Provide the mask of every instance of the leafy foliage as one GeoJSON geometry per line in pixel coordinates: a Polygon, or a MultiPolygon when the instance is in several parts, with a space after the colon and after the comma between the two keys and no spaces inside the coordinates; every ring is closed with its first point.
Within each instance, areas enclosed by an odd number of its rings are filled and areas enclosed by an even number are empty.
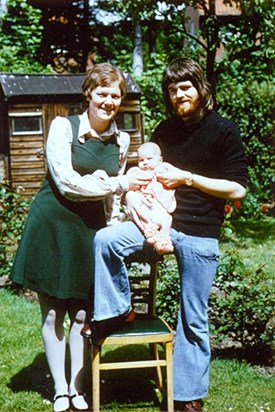
{"type": "Polygon", "coordinates": [[[272,134],[274,126],[274,120],[272,117],[273,104],[275,97],[275,83],[270,80],[258,82],[252,80],[252,68],[247,66],[247,77],[241,81],[235,82],[230,75],[224,77],[224,81],[218,86],[217,93],[217,103],[218,111],[225,116],[231,118],[238,125],[245,147],[248,164],[248,177],[249,189],[246,197],[242,203],[242,208],[238,211],[238,215],[246,219],[262,218],[266,211],[262,211],[262,204],[269,204],[269,213],[274,209],[274,201],[272,192],[274,185],[274,165],[275,159],[272,134]]]}
{"type": "MultiPolygon", "coordinates": [[[[215,340],[220,342],[227,338],[240,343],[243,348],[259,347],[269,344],[272,340],[274,316],[274,295],[272,295],[272,279],[265,272],[262,266],[257,267],[252,270],[247,268],[238,254],[233,251],[227,251],[222,257],[217,272],[209,302],[209,318],[211,335],[215,340]]],[[[157,303],[157,312],[174,328],[176,327],[179,304],[179,295],[180,291],[178,271],[176,262],[174,257],[167,256],[161,267],[158,280],[157,303]]]]}
{"type": "Polygon", "coordinates": [[[178,310],[179,308],[180,284],[177,265],[174,256],[169,255],[165,257],[164,263],[160,264],[159,271],[158,281],[157,286],[157,300],[156,304],[157,314],[164,318],[174,329],[176,327],[178,310]]]}
{"type": "Polygon", "coordinates": [[[212,335],[220,342],[226,337],[241,343],[243,348],[254,347],[258,347],[271,342],[273,333],[272,320],[274,317],[274,310],[275,300],[272,294],[272,281],[266,274],[263,267],[259,267],[252,271],[248,270],[237,253],[230,251],[225,254],[219,266],[209,304],[209,316],[212,335]]]}
{"type": "MultiPolygon", "coordinates": [[[[165,110],[163,101],[162,97],[161,86],[161,81],[162,75],[164,68],[164,64],[163,60],[160,56],[156,55],[153,62],[148,62],[146,69],[143,74],[142,79],[140,82],[141,92],[142,90],[141,101],[141,110],[143,117],[144,128],[145,136],[145,140],[149,139],[154,129],[159,122],[164,119],[165,115],[165,110]]],[[[140,79],[136,79],[137,81],[140,79]]]]}
{"type": "Polygon", "coordinates": [[[38,63],[37,58],[37,51],[40,45],[43,27],[40,23],[41,15],[41,11],[29,5],[26,0],[21,1],[17,0],[8,0],[7,5],[7,12],[2,18],[2,24],[0,27],[0,40],[1,44],[0,55],[0,70],[2,71],[22,73],[36,73],[48,71],[45,67],[38,63]]]}
{"type": "Polygon", "coordinates": [[[31,199],[22,197],[19,188],[15,190],[11,189],[8,184],[4,182],[0,183],[0,229],[1,233],[0,252],[0,276],[4,275],[8,275],[12,264],[14,254],[21,236],[24,224],[25,223],[31,199]]]}

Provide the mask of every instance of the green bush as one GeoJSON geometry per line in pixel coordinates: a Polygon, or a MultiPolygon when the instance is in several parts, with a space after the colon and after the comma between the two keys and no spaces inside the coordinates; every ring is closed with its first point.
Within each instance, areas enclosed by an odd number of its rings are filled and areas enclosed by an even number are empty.
{"type": "MultiPolygon", "coordinates": [[[[241,344],[243,348],[259,347],[270,343],[272,339],[272,322],[274,315],[274,297],[271,293],[272,285],[272,280],[267,276],[262,267],[259,267],[253,270],[248,270],[237,253],[232,251],[224,254],[221,259],[209,301],[209,316],[210,332],[215,342],[222,342],[225,338],[230,339],[241,344]]],[[[157,313],[160,315],[175,329],[176,327],[179,298],[180,285],[176,260],[173,256],[168,256],[161,266],[158,280],[157,301],[157,313]]]]}
{"type": "Polygon", "coordinates": [[[159,55],[153,55],[151,61],[147,63],[141,79],[137,78],[136,79],[141,89],[141,111],[143,118],[144,130],[145,136],[145,140],[148,140],[156,126],[166,117],[164,103],[161,88],[161,84],[162,74],[165,66],[164,59],[159,55]]]}
{"type": "Polygon", "coordinates": [[[43,66],[39,61],[39,48],[41,43],[43,28],[41,24],[42,12],[38,9],[33,7],[25,0],[9,0],[7,3],[7,12],[1,16],[0,33],[1,48],[0,51],[0,70],[15,73],[46,73],[51,71],[52,68],[43,66]]]}
{"type": "Polygon", "coordinates": [[[220,262],[210,298],[209,303],[209,318],[211,333],[216,340],[221,342],[225,338],[229,338],[236,342],[240,342],[243,348],[258,347],[264,344],[271,342],[272,334],[272,322],[274,315],[274,309],[275,301],[272,295],[272,281],[267,275],[262,267],[253,269],[248,269],[236,251],[230,251],[226,252],[220,262]]]}
{"type": "Polygon", "coordinates": [[[180,286],[177,264],[174,255],[168,255],[164,257],[164,262],[159,265],[159,273],[157,285],[157,299],[156,304],[157,314],[167,321],[171,327],[175,329],[176,327],[178,310],[179,306],[180,286]]]}
{"type": "Polygon", "coordinates": [[[274,127],[274,120],[272,117],[273,104],[275,97],[275,84],[270,80],[259,82],[253,81],[249,75],[242,80],[238,82],[234,81],[230,77],[224,78],[217,88],[217,110],[226,117],[231,118],[238,126],[243,140],[248,163],[248,194],[242,203],[242,207],[238,212],[238,217],[242,216],[245,219],[260,219],[265,213],[269,214],[273,213],[274,207],[274,200],[272,196],[272,188],[274,184],[274,166],[275,160],[272,136],[272,131],[274,127]],[[262,211],[262,205],[268,205],[268,210],[262,211]]]}
{"type": "Polygon", "coordinates": [[[31,200],[30,198],[22,197],[20,188],[16,189],[11,189],[7,182],[0,182],[0,228],[1,232],[0,253],[0,276],[9,274],[15,252],[22,233],[23,227],[26,220],[31,200]]]}

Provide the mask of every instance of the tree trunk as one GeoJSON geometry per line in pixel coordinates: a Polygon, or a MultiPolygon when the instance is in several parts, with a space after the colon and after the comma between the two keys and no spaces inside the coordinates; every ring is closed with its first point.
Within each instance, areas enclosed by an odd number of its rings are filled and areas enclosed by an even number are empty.
{"type": "Polygon", "coordinates": [[[133,69],[135,74],[140,77],[142,75],[143,71],[143,67],[142,46],[142,37],[141,26],[138,22],[135,26],[134,35],[134,41],[133,62],[133,69]]]}

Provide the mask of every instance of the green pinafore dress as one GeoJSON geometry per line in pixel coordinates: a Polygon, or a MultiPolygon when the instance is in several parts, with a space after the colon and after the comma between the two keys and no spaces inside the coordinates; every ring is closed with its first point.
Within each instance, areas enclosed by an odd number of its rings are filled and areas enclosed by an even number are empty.
{"type": "MultiPolygon", "coordinates": [[[[49,172],[30,209],[28,217],[16,255],[10,277],[12,281],[28,289],[44,294],[63,299],[71,298],[88,299],[93,283],[93,241],[96,231],[106,225],[103,203],[102,201],[91,201],[77,202],[69,200],[61,195],[51,177],[49,172]]],[[[115,136],[104,142],[90,139],[81,144],[78,140],[79,116],[69,116],[73,133],[72,156],[73,168],[81,175],[90,174],[99,169],[104,170],[110,176],[116,176],[119,168],[119,148],[115,136]]]]}

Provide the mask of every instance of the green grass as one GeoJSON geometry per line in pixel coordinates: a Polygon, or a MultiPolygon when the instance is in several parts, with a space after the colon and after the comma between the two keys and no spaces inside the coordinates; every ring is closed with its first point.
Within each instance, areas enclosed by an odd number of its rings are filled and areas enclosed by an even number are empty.
{"type": "MultiPolygon", "coordinates": [[[[19,411],[38,412],[52,412],[53,383],[49,373],[40,332],[40,318],[39,307],[37,303],[27,301],[24,297],[15,295],[5,289],[0,289],[0,412],[15,412],[19,411]]],[[[210,387],[209,396],[205,399],[204,412],[275,412],[275,387],[274,376],[259,373],[258,369],[252,365],[232,359],[225,359],[213,358],[211,365],[210,387]]],[[[160,410],[155,402],[156,398],[154,380],[154,371],[150,369],[141,370],[119,371],[106,372],[102,375],[101,390],[103,404],[102,411],[107,412],[156,412],[160,410]]],[[[235,224],[235,233],[231,239],[224,240],[221,245],[222,253],[231,248],[238,250],[246,265],[252,268],[263,266],[271,278],[274,274],[275,260],[274,240],[275,234],[275,220],[271,219],[252,224],[240,223],[235,224]]],[[[146,349],[134,345],[130,348],[116,348],[112,351],[108,350],[103,355],[107,357],[119,358],[123,355],[133,358],[138,356],[140,350],[144,353],[146,349]]]]}
{"type": "Polygon", "coordinates": [[[274,246],[275,238],[275,219],[270,219],[272,218],[254,222],[233,222],[234,229],[234,233],[232,237],[221,242],[221,250],[222,254],[225,250],[234,249],[238,251],[242,259],[248,268],[263,267],[266,272],[272,277],[274,277],[275,259],[275,250],[274,246]]]}
{"type": "MultiPolygon", "coordinates": [[[[15,412],[20,411],[37,412],[52,411],[51,401],[53,394],[53,386],[47,365],[40,335],[40,316],[38,303],[28,301],[23,297],[14,295],[7,290],[0,288],[0,412],[15,412]]],[[[211,368],[211,383],[209,396],[205,401],[205,412],[223,412],[227,411],[240,412],[266,412],[275,410],[274,393],[274,377],[267,375],[261,375],[250,365],[233,360],[212,359],[211,368]]],[[[154,391],[154,374],[151,369],[139,370],[106,372],[102,379],[102,395],[103,403],[102,410],[106,412],[116,411],[131,412],[156,412],[160,409],[153,403],[156,397],[154,391]]],[[[125,355],[125,349],[117,348],[112,352],[108,351],[104,356],[111,357],[125,355]]],[[[138,356],[138,350],[135,346],[127,350],[127,356],[138,356]]]]}

